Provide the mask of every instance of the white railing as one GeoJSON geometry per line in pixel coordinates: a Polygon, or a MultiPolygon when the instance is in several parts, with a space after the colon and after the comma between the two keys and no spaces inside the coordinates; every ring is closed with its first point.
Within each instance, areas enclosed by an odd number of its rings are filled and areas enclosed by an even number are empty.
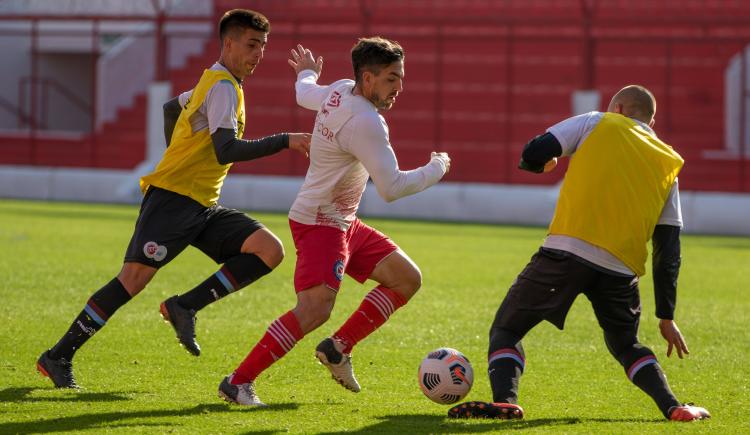
{"type": "Polygon", "coordinates": [[[725,126],[725,151],[732,156],[739,156],[743,149],[746,156],[750,156],[750,46],[746,46],[743,51],[735,55],[729,62],[725,72],[725,114],[724,118],[725,126]]]}
{"type": "Polygon", "coordinates": [[[138,24],[136,34],[123,37],[99,58],[97,64],[97,77],[96,126],[97,130],[105,123],[116,119],[118,109],[130,106],[136,95],[145,93],[149,82],[155,77],[155,41],[153,30],[154,26],[149,23],[138,24]]]}

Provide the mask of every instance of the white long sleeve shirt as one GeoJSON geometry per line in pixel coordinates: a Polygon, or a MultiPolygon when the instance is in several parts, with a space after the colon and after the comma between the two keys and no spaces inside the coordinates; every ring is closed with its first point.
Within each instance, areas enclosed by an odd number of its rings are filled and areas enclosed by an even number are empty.
{"type": "Polygon", "coordinates": [[[304,70],[298,74],[295,86],[297,102],[300,106],[317,111],[310,149],[310,164],[303,184],[289,212],[290,219],[303,224],[333,226],[345,231],[356,218],[356,213],[368,180],[370,176],[380,196],[388,202],[419,192],[438,182],[446,174],[447,162],[440,156],[434,156],[425,166],[409,171],[400,171],[395,154],[389,140],[388,126],[373,104],[364,97],[353,94],[354,81],[346,79],[337,81],[327,86],[317,85],[318,74],[311,70],[304,70]]]}

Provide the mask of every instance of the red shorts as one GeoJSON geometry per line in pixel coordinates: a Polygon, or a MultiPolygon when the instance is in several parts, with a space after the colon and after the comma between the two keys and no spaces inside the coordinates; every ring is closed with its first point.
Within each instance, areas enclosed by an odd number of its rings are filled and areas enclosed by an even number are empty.
{"type": "Polygon", "coordinates": [[[338,292],[344,273],[361,283],[365,282],[379,263],[386,257],[397,250],[398,246],[382,233],[356,219],[346,232],[334,227],[302,224],[292,220],[289,221],[297,255],[294,283],[296,293],[318,285],[323,284],[338,292]]]}

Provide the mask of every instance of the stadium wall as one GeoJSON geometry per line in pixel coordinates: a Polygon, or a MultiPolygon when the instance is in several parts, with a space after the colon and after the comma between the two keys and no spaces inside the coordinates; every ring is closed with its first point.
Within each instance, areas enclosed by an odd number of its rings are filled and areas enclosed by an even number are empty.
{"type": "MultiPolygon", "coordinates": [[[[536,186],[469,183],[441,183],[419,194],[386,204],[372,187],[367,187],[359,211],[363,216],[541,226],[546,226],[553,214],[559,186],[536,186]]],[[[123,186],[137,186],[132,171],[20,166],[0,166],[0,198],[14,198],[39,200],[117,203],[138,203],[140,196],[136,189],[123,189],[123,186]]],[[[750,194],[682,191],[681,200],[685,231],[689,233],[750,236],[750,194]]],[[[222,205],[247,210],[285,213],[289,209],[302,182],[302,177],[261,176],[232,174],[225,183],[222,194],[222,205]]]]}

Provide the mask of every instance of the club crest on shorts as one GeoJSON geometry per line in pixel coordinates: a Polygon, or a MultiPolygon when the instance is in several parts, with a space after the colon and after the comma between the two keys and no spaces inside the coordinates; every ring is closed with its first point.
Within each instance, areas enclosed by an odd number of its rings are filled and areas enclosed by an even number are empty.
{"type": "Polygon", "coordinates": [[[344,273],[344,260],[340,259],[336,261],[334,265],[333,270],[334,275],[338,281],[342,281],[344,273]]]}
{"type": "Polygon", "coordinates": [[[158,245],[155,241],[150,241],[145,243],[143,247],[143,251],[145,256],[156,261],[162,261],[166,257],[167,253],[167,248],[162,245],[158,245]]]}

